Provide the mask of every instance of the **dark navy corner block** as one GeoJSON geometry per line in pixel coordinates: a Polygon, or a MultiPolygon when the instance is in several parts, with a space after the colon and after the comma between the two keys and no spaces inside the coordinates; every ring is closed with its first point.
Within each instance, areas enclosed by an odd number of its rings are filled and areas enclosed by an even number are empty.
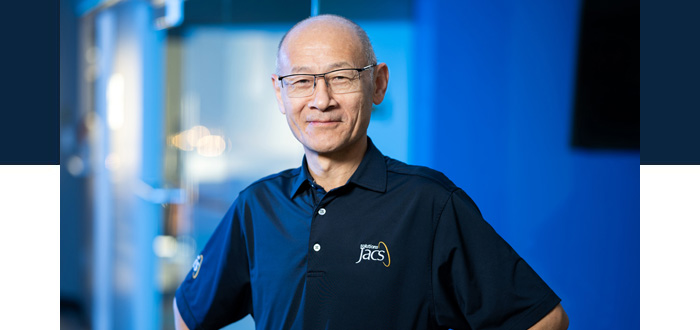
{"type": "Polygon", "coordinates": [[[0,63],[2,67],[0,83],[0,93],[2,97],[0,105],[0,165],[59,165],[59,2],[46,0],[39,3],[32,1],[14,1],[4,2],[0,8],[0,30],[8,32],[3,35],[3,49],[0,53],[0,63]]]}
{"type": "Polygon", "coordinates": [[[641,144],[640,161],[642,165],[700,165],[700,99],[697,94],[700,87],[700,45],[697,41],[697,33],[700,29],[700,22],[696,19],[700,10],[700,1],[657,1],[641,0],[640,25],[640,99],[641,128],[640,139],[641,144]]]}

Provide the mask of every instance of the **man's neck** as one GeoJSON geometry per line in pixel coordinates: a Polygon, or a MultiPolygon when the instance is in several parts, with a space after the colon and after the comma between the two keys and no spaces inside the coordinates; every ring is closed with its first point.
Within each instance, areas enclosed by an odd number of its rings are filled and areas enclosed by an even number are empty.
{"type": "Polygon", "coordinates": [[[344,185],[357,169],[363,158],[368,146],[367,137],[361,139],[355,144],[343,150],[332,153],[324,154],[320,154],[307,149],[305,151],[306,159],[310,174],[316,183],[324,188],[327,192],[331,190],[344,185]]]}

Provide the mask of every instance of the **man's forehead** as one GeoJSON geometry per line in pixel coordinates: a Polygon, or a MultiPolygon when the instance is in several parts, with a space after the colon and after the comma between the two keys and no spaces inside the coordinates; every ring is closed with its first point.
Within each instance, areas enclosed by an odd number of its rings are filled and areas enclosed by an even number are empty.
{"type": "Polygon", "coordinates": [[[315,35],[321,33],[344,34],[356,35],[352,24],[340,19],[332,17],[317,17],[319,18],[306,21],[293,27],[288,33],[289,36],[298,35],[308,33],[315,35]]]}
{"type": "Polygon", "coordinates": [[[292,73],[309,72],[316,73],[329,71],[334,69],[355,67],[363,62],[362,43],[354,31],[344,26],[333,25],[329,28],[323,28],[319,25],[301,27],[289,35],[280,51],[279,58],[280,64],[292,73]]]}
{"type": "Polygon", "coordinates": [[[334,26],[326,28],[318,28],[314,27],[302,28],[294,33],[289,35],[283,47],[290,51],[303,51],[304,49],[323,50],[334,50],[340,48],[355,49],[362,44],[356,33],[346,27],[341,27],[334,26]]]}

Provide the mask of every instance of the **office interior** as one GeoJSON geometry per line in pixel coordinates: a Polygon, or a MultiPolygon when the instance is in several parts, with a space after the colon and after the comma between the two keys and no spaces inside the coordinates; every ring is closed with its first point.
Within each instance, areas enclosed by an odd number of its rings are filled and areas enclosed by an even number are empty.
{"type": "MultiPolygon", "coordinates": [[[[263,176],[300,165],[304,153],[278,109],[270,79],[280,38],[295,22],[315,14],[334,13],[356,21],[368,32],[379,61],[388,64],[390,77],[386,100],[374,108],[368,134],[382,153],[410,164],[429,166],[444,173],[473,198],[487,220],[561,297],[574,329],[634,329],[639,327],[639,4],[628,1],[550,0],[519,1],[399,0],[315,1],[155,0],[61,0],[60,5],[60,80],[61,244],[61,329],[173,329],[173,294],[214,229],[240,190],[263,176]]],[[[254,329],[254,320],[249,316],[225,329],[254,329]]]]}

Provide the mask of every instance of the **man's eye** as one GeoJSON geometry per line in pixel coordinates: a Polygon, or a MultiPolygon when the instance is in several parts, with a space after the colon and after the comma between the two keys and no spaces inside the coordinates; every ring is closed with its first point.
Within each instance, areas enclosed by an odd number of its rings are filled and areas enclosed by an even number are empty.
{"type": "Polygon", "coordinates": [[[302,87],[304,86],[313,84],[313,80],[309,79],[307,79],[301,78],[303,79],[299,79],[291,81],[290,84],[295,86],[298,87],[302,87]]]}
{"type": "Polygon", "coordinates": [[[339,82],[346,81],[351,79],[351,77],[345,76],[336,76],[332,77],[332,80],[339,82]]]}

